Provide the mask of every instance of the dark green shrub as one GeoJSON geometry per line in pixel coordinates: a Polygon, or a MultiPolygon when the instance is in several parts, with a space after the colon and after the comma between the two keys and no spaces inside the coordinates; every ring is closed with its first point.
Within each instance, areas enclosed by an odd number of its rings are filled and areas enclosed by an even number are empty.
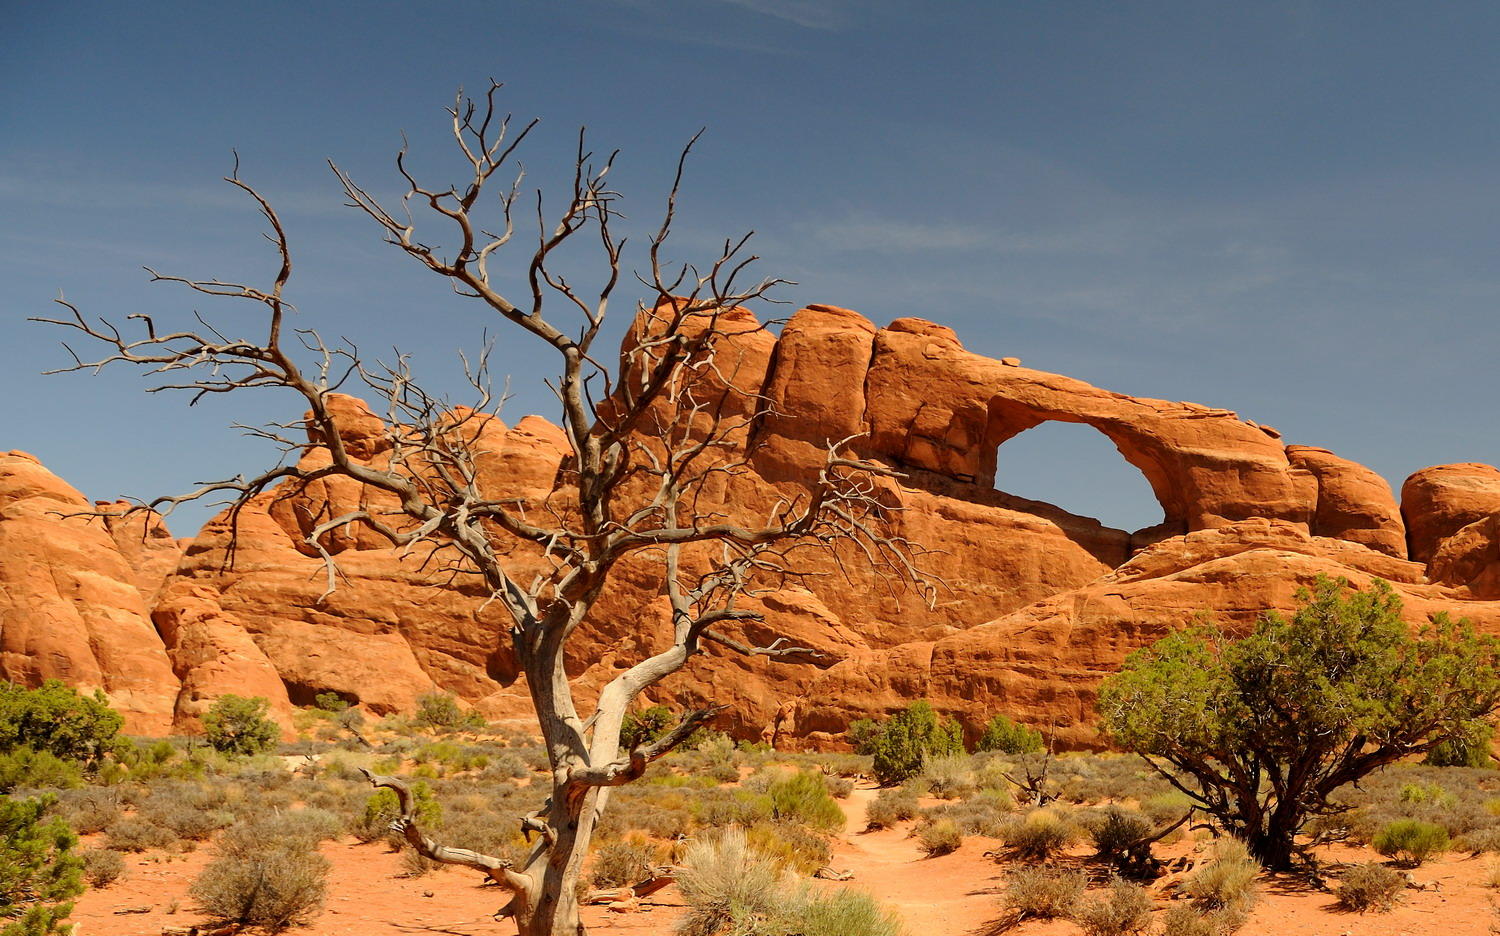
{"type": "Polygon", "coordinates": [[[1407,867],[1417,867],[1429,858],[1448,849],[1450,842],[1447,830],[1439,825],[1414,819],[1399,819],[1384,826],[1375,836],[1371,844],[1375,851],[1383,856],[1395,859],[1398,864],[1407,867]]]}
{"type": "Polygon", "coordinates": [[[62,790],[75,788],[83,784],[83,772],[78,762],[62,759],[47,750],[35,750],[29,747],[22,746],[0,754],[0,794],[7,794],[18,789],[41,790],[62,790]]]}
{"type": "Polygon", "coordinates": [[[269,702],[263,697],[242,697],[231,693],[217,698],[202,720],[206,737],[210,745],[219,752],[232,755],[251,755],[265,752],[273,748],[280,734],[279,727],[267,717],[269,702]]]}
{"type": "Polygon", "coordinates": [[[957,722],[941,719],[928,702],[919,699],[890,717],[875,730],[864,735],[857,753],[872,755],[875,777],[883,786],[898,783],[919,774],[928,758],[963,753],[962,730],[957,722]]]}
{"type": "Polygon", "coordinates": [[[1495,762],[1490,752],[1495,733],[1495,726],[1487,722],[1479,722],[1471,725],[1465,730],[1442,742],[1430,751],[1424,762],[1429,765],[1443,767],[1490,768],[1495,762]]]}
{"type": "Polygon", "coordinates": [[[40,688],[28,689],[9,683],[0,683],[0,753],[7,753],[23,747],[39,752],[45,751],[60,759],[77,761],[88,767],[94,766],[114,748],[124,719],[109,707],[102,692],[97,690],[89,697],[57,680],[47,680],[40,688]]]}
{"type": "Polygon", "coordinates": [[[483,719],[478,712],[461,710],[455,695],[444,693],[434,693],[421,696],[418,700],[418,709],[414,716],[415,723],[431,729],[442,731],[474,731],[484,727],[483,719]]]}
{"type": "Polygon", "coordinates": [[[1397,898],[1405,887],[1405,878],[1401,873],[1374,862],[1355,866],[1343,874],[1335,891],[1341,906],[1350,911],[1361,912],[1372,910],[1383,912],[1393,909],[1397,898]]]}
{"type": "Polygon", "coordinates": [[[669,730],[674,721],[671,710],[663,705],[653,705],[640,710],[627,712],[622,725],[620,737],[620,745],[623,750],[628,750],[645,743],[654,741],[669,730]]]}
{"type": "Polygon", "coordinates": [[[976,750],[987,752],[997,752],[1009,754],[1021,754],[1041,751],[1044,746],[1041,732],[1013,721],[1001,714],[997,714],[988,721],[980,737],[976,750]]]}
{"type": "Polygon", "coordinates": [[[1400,598],[1379,579],[1363,591],[1351,591],[1346,581],[1319,577],[1312,589],[1299,592],[1300,605],[1290,617],[1267,611],[1250,635],[1239,639],[1211,626],[1175,632],[1128,657],[1122,670],[1100,685],[1098,706],[1105,731],[1116,743],[1173,769],[1194,787],[1194,800],[1273,871],[1290,869],[1295,837],[1310,819],[1342,808],[1332,798],[1345,783],[1357,782],[1385,764],[1430,751],[1435,744],[1471,733],[1500,707],[1500,640],[1475,634],[1466,622],[1435,614],[1427,628],[1415,629],[1402,619],[1400,598]],[[1246,784],[1238,778],[1269,774],[1287,779],[1277,784],[1246,784]]]}
{"type": "Polygon", "coordinates": [[[1085,819],[1083,825],[1096,849],[1096,857],[1107,860],[1113,860],[1123,855],[1127,847],[1150,835],[1155,826],[1149,817],[1142,813],[1116,806],[1109,806],[1085,819]]]}
{"type": "Polygon", "coordinates": [[[66,931],[62,922],[72,911],[71,899],[83,891],[82,869],[83,859],[76,853],[77,837],[59,818],[44,818],[52,802],[50,797],[32,798],[0,797],[0,936],[48,936],[66,931]]]}
{"type": "Polygon", "coordinates": [[[350,708],[350,703],[336,692],[329,691],[316,694],[314,704],[318,710],[336,714],[341,713],[350,708]]]}

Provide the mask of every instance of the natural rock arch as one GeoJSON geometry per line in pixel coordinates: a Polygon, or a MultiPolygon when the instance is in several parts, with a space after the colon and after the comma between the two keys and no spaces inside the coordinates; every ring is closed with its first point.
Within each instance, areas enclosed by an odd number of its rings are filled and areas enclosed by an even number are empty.
{"type": "Polygon", "coordinates": [[[1147,475],[1121,454],[1110,438],[1084,423],[1045,419],[1028,428],[1008,435],[993,451],[993,488],[1010,496],[1054,505],[1076,516],[1097,520],[1102,526],[1126,533],[1160,526],[1165,520],[1165,510],[1147,475]],[[1036,476],[1038,471],[1046,471],[1046,478],[1036,476]]]}

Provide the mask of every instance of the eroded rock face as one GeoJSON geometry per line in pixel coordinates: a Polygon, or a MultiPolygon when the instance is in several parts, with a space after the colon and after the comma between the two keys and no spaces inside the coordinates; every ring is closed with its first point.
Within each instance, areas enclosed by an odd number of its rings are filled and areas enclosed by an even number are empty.
{"type": "MultiPolygon", "coordinates": [[[[1448,608],[1500,633],[1500,470],[1480,465],[1439,466],[1408,480],[1399,509],[1384,479],[1321,448],[1283,444],[1276,431],[1206,406],[1123,396],[1062,376],[968,354],[951,328],[903,318],[882,329],[846,308],[811,305],[773,336],[744,309],[728,313],[715,392],[724,413],[742,419],[768,399],[774,413],[736,427],[732,437],[753,470],[706,486],[702,507],[748,520],[815,478],[829,444],[843,440],[907,477],[886,487],[900,534],[930,549],[925,565],[946,583],[934,609],[892,588],[854,556],[814,558],[805,581],[750,600],[765,620],[738,625],[734,635],[761,644],[783,635],[823,652],[822,664],[777,664],[713,649],[658,690],[653,702],[730,705],[721,728],[790,745],[835,742],[851,718],[894,710],[923,695],[974,730],[998,710],[1054,731],[1069,744],[1093,745],[1093,689],[1128,653],[1204,612],[1243,626],[1268,607],[1287,608],[1318,573],[1394,583],[1413,616],[1448,608]],[[1164,524],[1127,532],[993,488],[997,449],[1017,434],[1050,419],[1092,425],[1145,475],[1163,506],[1164,524]]],[[[498,605],[424,549],[403,553],[369,530],[346,528],[322,538],[344,576],[330,592],[325,565],[306,538],[320,523],[353,509],[394,507],[354,482],[331,478],[298,491],[270,490],[240,513],[232,567],[228,518],[215,519],[183,548],[157,520],[58,520],[45,506],[87,503],[26,455],[0,456],[0,675],[32,683],[50,674],[104,688],[131,708],[136,726],[191,730],[212,700],[226,693],[266,696],[280,719],[331,690],[377,714],[410,710],[423,693],[449,690],[490,717],[527,719],[530,707],[498,605]]],[[[670,628],[656,559],[643,556],[624,564],[573,645],[568,670],[584,703],[619,670],[663,645],[670,628]]],[[[478,483],[533,510],[556,498],[568,443],[559,428],[535,416],[508,427],[492,415],[454,411],[479,444],[478,483]]],[[[389,445],[382,420],[353,397],[338,397],[345,447],[377,464],[389,445]]],[[[653,326],[640,320],[625,338],[626,380],[645,365],[632,351],[653,326]]],[[[538,558],[518,545],[506,557],[523,574],[538,558]]],[[[321,465],[327,456],[309,448],[302,464],[321,465]]]]}
{"type": "Polygon", "coordinates": [[[137,583],[137,571],[127,562],[102,519],[75,515],[94,510],[90,502],[23,451],[0,452],[0,678],[29,686],[53,677],[87,690],[103,689],[112,705],[125,716],[127,731],[162,734],[170,728],[178,684],[137,583]]]}

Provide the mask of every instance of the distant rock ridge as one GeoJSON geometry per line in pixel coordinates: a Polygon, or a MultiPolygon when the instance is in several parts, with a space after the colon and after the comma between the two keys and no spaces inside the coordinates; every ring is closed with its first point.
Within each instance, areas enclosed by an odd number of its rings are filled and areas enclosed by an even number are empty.
{"type": "MultiPolygon", "coordinates": [[[[1126,396],[1078,380],[968,353],[951,328],[905,317],[882,329],[851,310],[816,304],[796,312],[777,337],[740,309],[719,369],[743,414],[763,395],[774,410],[738,435],[754,471],[717,489],[715,508],[749,516],[813,478],[829,442],[851,438],[862,454],[907,474],[898,489],[900,533],[934,551],[929,563],[948,585],[933,610],[854,563],[757,599],[766,621],[744,625],[750,640],[781,633],[824,652],[824,664],[778,664],[711,651],[661,688],[653,700],[675,705],[728,703],[721,727],[787,745],[835,743],[849,721],[927,696],[973,731],[1002,710],[1082,747],[1099,743],[1091,725],[1094,686],[1130,652],[1205,611],[1243,625],[1268,606],[1286,608],[1319,573],[1390,581],[1406,600],[1411,619],[1448,609],[1500,634],[1500,469],[1475,463],[1429,467],[1407,479],[1399,502],[1378,474],[1322,448],[1284,444],[1277,432],[1219,408],[1126,396]],[[1102,432],[1147,479],[1164,511],[1161,525],[1129,532],[994,489],[997,450],[1021,432],[1047,421],[1085,423],[1102,432]]],[[[328,541],[348,579],[323,602],[323,565],[303,538],[323,518],[380,500],[355,482],[330,478],[299,492],[269,490],[240,514],[234,564],[226,569],[230,531],[222,515],[188,541],[175,541],[157,517],[89,518],[95,506],[24,452],[0,453],[0,677],[29,685],[50,677],[104,690],[137,733],[194,731],[205,708],[224,693],[266,696],[283,724],[320,692],[335,692],[377,714],[411,710],[425,692],[451,691],[492,719],[526,718],[530,704],[506,639],[503,612],[468,585],[440,587],[420,554],[403,557],[373,534],[349,529],[328,541]]],[[[582,697],[661,640],[666,615],[652,563],[643,558],[623,567],[568,666],[582,697]]],[[[530,415],[511,427],[492,417],[480,425],[484,487],[539,504],[553,490],[567,444],[560,428],[530,415]]],[[[340,396],[347,446],[362,459],[381,454],[386,425],[358,399],[340,396]]],[[[536,562],[518,546],[513,562],[536,562]]]]}

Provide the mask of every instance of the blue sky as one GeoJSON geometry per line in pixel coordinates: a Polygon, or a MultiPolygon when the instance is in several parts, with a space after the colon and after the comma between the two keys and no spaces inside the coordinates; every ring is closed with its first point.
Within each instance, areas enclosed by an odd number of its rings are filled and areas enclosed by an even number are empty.
{"type": "MultiPolygon", "coordinates": [[[[1218,405],[1374,467],[1394,484],[1424,465],[1500,459],[1494,412],[1500,232],[1500,7],[1492,3],[1128,2],[899,3],[870,0],[586,0],[574,2],[9,3],[0,45],[0,218],[0,448],[25,448],[92,497],[181,491],[196,480],[259,468],[274,455],[226,426],[296,415],[296,401],[264,391],[189,408],[129,372],[41,377],[64,358],[53,333],[25,322],[61,290],[88,311],[121,318],[130,313],[244,315],[145,280],[143,264],[184,275],[263,279],[274,271],[252,209],[220,180],[238,149],[242,170],[283,212],[297,257],[292,289],[303,322],[377,353],[399,343],[437,386],[454,386],[457,348],[475,348],[490,320],[388,248],[360,215],[341,206],[328,157],[380,192],[394,192],[391,157],[405,130],[418,165],[446,178],[443,111],[457,86],[505,80],[507,107],[544,120],[525,158],[533,184],[554,185],[582,123],[601,149],[621,148],[616,180],[635,224],[655,219],[677,148],[700,126],[709,128],[690,168],[674,250],[701,258],[719,238],[753,228],[764,271],[798,281],[782,298],[854,307],[880,324],[911,314],[953,325],[971,350],[1078,377],[1119,392],[1218,405]]],[[[1142,479],[1098,435],[1079,427],[1038,427],[1001,452],[1001,487],[1127,527],[1160,518],[1142,479]]],[[[536,351],[501,329],[496,368],[513,376],[508,418],[550,410],[536,351]]],[[[185,535],[205,517],[197,510],[172,522],[185,535]]]]}

